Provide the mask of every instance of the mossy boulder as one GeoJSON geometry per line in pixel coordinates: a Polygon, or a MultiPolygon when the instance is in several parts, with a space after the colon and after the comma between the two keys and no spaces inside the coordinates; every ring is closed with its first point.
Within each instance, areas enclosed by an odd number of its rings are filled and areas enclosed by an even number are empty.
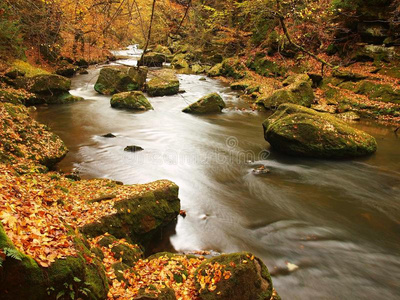
{"type": "Polygon", "coordinates": [[[147,68],[140,69],[125,67],[106,67],[101,70],[97,81],[94,88],[98,93],[105,95],[111,95],[122,92],[134,91],[142,89],[147,77],[147,68]]]}
{"type": "Polygon", "coordinates": [[[10,103],[0,103],[0,113],[3,118],[0,118],[0,128],[8,128],[8,130],[4,130],[0,132],[0,152],[3,153],[3,157],[8,157],[9,162],[13,162],[17,158],[25,158],[34,162],[50,167],[54,166],[58,162],[62,160],[66,155],[69,152],[64,143],[56,134],[49,132],[48,128],[32,119],[29,114],[27,108],[21,105],[14,105],[10,103]]]}
{"type": "Polygon", "coordinates": [[[79,66],[76,66],[72,64],[65,60],[64,60],[62,61],[61,61],[55,73],[58,75],[66,77],[71,77],[79,70],[79,66]]]}
{"type": "Polygon", "coordinates": [[[262,76],[270,77],[285,76],[287,69],[268,59],[264,53],[258,53],[258,54],[250,58],[247,62],[247,67],[262,76]]]}
{"type": "Polygon", "coordinates": [[[199,64],[195,64],[191,66],[192,71],[194,74],[198,74],[205,73],[207,69],[207,67],[205,66],[203,66],[199,64]]]}
{"type": "Polygon", "coordinates": [[[144,55],[138,63],[140,66],[155,67],[162,67],[163,63],[166,62],[167,58],[165,54],[153,52],[149,52],[144,55]]]}
{"type": "Polygon", "coordinates": [[[355,129],[332,115],[320,113],[308,108],[293,104],[285,104],[280,106],[276,112],[263,123],[265,138],[271,145],[276,150],[290,155],[323,158],[348,158],[368,155],[374,153],[377,149],[377,144],[375,139],[368,134],[360,130],[355,129]]]}
{"type": "Polygon", "coordinates": [[[71,81],[67,78],[58,75],[52,74],[43,74],[41,75],[37,75],[29,78],[26,84],[26,89],[30,92],[37,94],[44,94],[46,95],[51,93],[56,94],[64,93],[69,91],[71,86],[71,81]]]}
{"type": "Polygon", "coordinates": [[[113,95],[113,96],[110,101],[111,105],[111,107],[116,108],[121,108],[133,110],[139,110],[141,111],[152,110],[153,108],[151,104],[141,91],[134,91],[132,92],[128,92],[120,93],[113,95]]]}
{"type": "Polygon", "coordinates": [[[172,54],[171,50],[167,47],[162,45],[158,45],[151,50],[156,53],[160,53],[166,55],[170,55],[172,54]]]}
{"type": "Polygon", "coordinates": [[[240,82],[235,82],[231,84],[230,88],[233,90],[237,90],[244,91],[250,86],[248,82],[244,81],[238,81],[240,82]]]}
{"type": "Polygon", "coordinates": [[[276,109],[280,105],[286,103],[292,103],[307,107],[311,106],[315,98],[315,96],[312,87],[312,82],[310,78],[306,74],[302,74],[295,77],[290,80],[290,84],[285,87],[274,92],[269,97],[260,99],[256,103],[263,106],[267,109],[276,109]]]}
{"type": "Polygon", "coordinates": [[[91,252],[87,248],[84,241],[76,235],[74,247],[78,250],[77,256],[71,256],[64,259],[58,259],[47,268],[40,267],[34,259],[18,251],[6,234],[0,223],[0,249],[8,254],[5,259],[1,258],[2,262],[2,267],[0,267],[0,283],[1,299],[7,300],[22,299],[40,300],[45,299],[60,299],[65,296],[64,300],[73,293],[77,298],[86,299],[106,299],[108,290],[108,283],[105,274],[104,268],[99,260],[94,258],[89,263],[85,257],[90,257],[91,252]]]}
{"type": "Polygon", "coordinates": [[[400,104],[400,89],[394,89],[391,85],[387,84],[378,84],[371,81],[364,81],[360,83],[355,91],[358,94],[365,95],[369,97],[370,99],[375,100],[386,102],[392,102],[390,103],[400,104]]]}
{"type": "MultiPolygon", "coordinates": [[[[98,222],[86,225],[82,228],[82,232],[91,237],[99,236],[108,233],[119,239],[127,239],[133,243],[139,243],[145,247],[150,242],[154,235],[176,219],[180,211],[180,201],[178,197],[178,187],[173,183],[169,181],[168,185],[164,185],[152,191],[136,197],[132,197],[116,202],[114,208],[117,209],[117,213],[103,218],[98,222]]],[[[157,186],[157,182],[151,184],[157,186]]]]}
{"type": "Polygon", "coordinates": [[[222,98],[219,94],[215,93],[213,93],[203,97],[196,102],[183,109],[183,112],[188,113],[199,114],[214,113],[218,113],[222,111],[226,106],[226,105],[222,98]]]}
{"type": "Polygon", "coordinates": [[[367,79],[369,77],[361,74],[360,74],[347,71],[343,71],[335,70],[332,72],[332,76],[336,78],[340,79],[344,81],[349,81],[356,82],[367,79]]]}
{"type": "Polygon", "coordinates": [[[243,252],[239,253],[227,254],[215,257],[204,262],[200,265],[196,272],[196,287],[200,290],[199,299],[204,300],[243,300],[272,299],[274,294],[272,281],[268,270],[262,261],[250,253],[243,252]],[[215,287],[208,285],[204,279],[208,276],[215,280],[218,276],[221,280],[215,284],[215,287]],[[221,270],[217,269],[221,266],[221,270]],[[218,271],[222,273],[220,275],[218,271]]]}
{"type": "Polygon", "coordinates": [[[153,97],[158,96],[163,96],[174,95],[179,93],[179,80],[176,75],[174,71],[165,69],[160,71],[156,72],[151,80],[147,82],[146,87],[146,91],[149,95],[153,97]]]}
{"type": "Polygon", "coordinates": [[[186,59],[186,54],[181,53],[174,56],[172,60],[171,65],[174,69],[187,69],[190,67],[189,64],[186,59]]]}
{"type": "Polygon", "coordinates": [[[207,75],[211,77],[223,76],[222,75],[222,63],[219,63],[215,65],[208,71],[207,75]]]}
{"type": "Polygon", "coordinates": [[[227,58],[229,59],[225,59],[222,63],[221,74],[226,77],[231,77],[235,79],[240,79],[244,78],[246,74],[245,69],[245,68],[242,64],[239,59],[235,58],[227,58]]]}

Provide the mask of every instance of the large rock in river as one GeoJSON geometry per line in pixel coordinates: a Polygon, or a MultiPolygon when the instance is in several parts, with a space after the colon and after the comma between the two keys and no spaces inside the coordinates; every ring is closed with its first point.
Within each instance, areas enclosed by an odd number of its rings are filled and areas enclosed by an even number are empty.
{"type": "Polygon", "coordinates": [[[134,110],[142,110],[140,111],[152,110],[153,108],[151,104],[141,91],[134,91],[132,92],[127,92],[115,94],[111,99],[110,102],[112,107],[115,108],[122,108],[134,110]]]}
{"type": "Polygon", "coordinates": [[[108,67],[101,69],[99,77],[94,87],[94,88],[98,93],[106,95],[112,95],[117,93],[124,92],[133,91],[142,89],[146,80],[148,71],[147,68],[139,68],[139,69],[132,67],[132,68],[121,66],[119,67],[108,67]]]}
{"type": "Polygon", "coordinates": [[[221,110],[227,106],[220,95],[216,93],[213,93],[208,95],[201,98],[201,99],[194,103],[183,109],[183,112],[188,113],[198,114],[209,113],[217,113],[223,111],[221,110]]]}
{"type": "Polygon", "coordinates": [[[292,103],[307,107],[310,107],[314,100],[315,96],[312,87],[312,82],[308,75],[302,74],[294,77],[290,77],[287,81],[288,85],[285,87],[276,91],[269,97],[258,100],[257,104],[263,105],[267,109],[274,109],[285,103],[292,103]]]}
{"type": "Polygon", "coordinates": [[[263,123],[265,138],[275,149],[290,155],[314,157],[319,158],[346,158],[362,156],[374,153],[377,149],[377,144],[375,138],[364,132],[353,128],[332,115],[320,113],[313,110],[298,105],[290,104],[285,104],[280,106],[276,112],[263,123]]]}
{"type": "Polygon", "coordinates": [[[179,93],[179,80],[176,75],[174,71],[166,69],[155,72],[153,78],[147,82],[146,87],[146,91],[151,97],[157,96],[161,96],[174,95],[179,93]]]}

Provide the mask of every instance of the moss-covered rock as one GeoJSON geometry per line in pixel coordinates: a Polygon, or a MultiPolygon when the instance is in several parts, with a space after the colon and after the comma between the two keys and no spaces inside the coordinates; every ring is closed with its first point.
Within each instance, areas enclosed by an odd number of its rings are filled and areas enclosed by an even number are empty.
{"type": "Polygon", "coordinates": [[[332,72],[332,76],[336,78],[340,79],[344,81],[349,81],[356,82],[367,79],[369,77],[367,76],[347,71],[343,71],[335,70],[332,72]]]}
{"type": "Polygon", "coordinates": [[[186,54],[181,53],[174,56],[172,60],[171,65],[174,69],[187,69],[190,67],[189,64],[186,59],[186,54]]]}
{"type": "Polygon", "coordinates": [[[0,223],[0,249],[7,254],[0,268],[0,283],[1,299],[7,300],[22,299],[42,300],[43,299],[69,299],[73,295],[78,298],[87,299],[104,299],[107,297],[108,285],[104,269],[99,260],[93,258],[90,263],[84,258],[90,256],[90,252],[86,247],[84,242],[77,235],[75,238],[75,246],[78,251],[78,255],[68,257],[64,259],[58,259],[47,268],[41,267],[30,257],[17,250],[6,234],[0,223]]]}
{"type": "Polygon", "coordinates": [[[227,58],[229,59],[225,59],[222,63],[222,67],[220,72],[223,76],[227,77],[231,77],[235,79],[239,79],[244,78],[246,74],[244,66],[242,64],[239,59],[235,58],[227,58]]]}
{"type": "Polygon", "coordinates": [[[208,71],[207,75],[211,77],[223,76],[222,75],[222,71],[221,73],[222,67],[222,63],[219,63],[215,65],[208,71]]]}
{"type": "Polygon", "coordinates": [[[51,167],[64,158],[68,151],[62,140],[56,135],[48,131],[47,127],[37,122],[30,117],[27,109],[21,105],[15,105],[8,103],[0,103],[0,114],[3,118],[0,118],[0,128],[7,128],[9,129],[0,131],[0,152],[3,153],[3,157],[8,157],[8,162],[12,162],[17,158],[24,158],[46,166],[51,167]]]}
{"type": "Polygon", "coordinates": [[[174,71],[166,69],[165,70],[161,70],[155,73],[153,78],[147,82],[146,87],[146,91],[151,97],[160,96],[174,95],[179,93],[179,81],[174,71]]]}
{"type": "Polygon", "coordinates": [[[166,55],[170,55],[172,54],[170,49],[167,47],[162,45],[158,45],[151,50],[156,53],[160,53],[166,55]]]}
{"type": "Polygon", "coordinates": [[[138,63],[140,66],[155,67],[162,67],[163,63],[166,62],[167,59],[165,54],[153,52],[148,52],[150,53],[146,53],[138,63]]]}
{"type": "Polygon", "coordinates": [[[258,54],[250,58],[247,62],[247,66],[258,74],[262,76],[270,77],[285,76],[287,69],[268,59],[264,53],[258,53],[258,54]]]}
{"type": "Polygon", "coordinates": [[[310,107],[314,100],[315,96],[313,90],[311,86],[312,82],[307,74],[303,74],[297,76],[290,81],[290,84],[283,88],[276,91],[270,96],[266,98],[259,99],[256,103],[263,106],[267,109],[275,109],[280,105],[284,103],[292,103],[300,105],[307,107],[310,107]]]}
{"type": "Polygon", "coordinates": [[[102,218],[99,222],[86,225],[82,228],[82,232],[91,237],[96,237],[108,233],[120,239],[125,238],[134,243],[139,243],[146,246],[153,236],[168,224],[175,220],[180,211],[180,201],[178,197],[178,187],[171,182],[168,186],[157,189],[152,192],[148,192],[143,195],[122,200],[115,203],[115,207],[118,211],[116,214],[102,218]]]}
{"type": "Polygon", "coordinates": [[[58,75],[66,77],[71,77],[79,70],[79,66],[76,66],[72,64],[65,60],[64,60],[62,61],[61,61],[55,73],[58,75]]]}
{"type": "Polygon", "coordinates": [[[26,83],[26,89],[30,92],[37,94],[51,94],[49,93],[57,94],[61,93],[68,92],[71,86],[71,81],[65,77],[53,74],[41,74],[43,75],[38,75],[29,78],[26,83]]]}
{"type": "Polygon", "coordinates": [[[218,113],[222,111],[226,106],[226,104],[225,103],[220,95],[216,93],[213,93],[203,97],[196,102],[183,109],[183,112],[188,113],[198,114],[213,113],[218,113]]]}
{"type": "Polygon", "coordinates": [[[111,105],[111,107],[116,108],[123,108],[133,110],[142,110],[140,111],[152,110],[153,108],[151,104],[141,91],[135,91],[133,92],[128,92],[120,93],[113,95],[113,96],[110,101],[111,105]]]}
{"type": "Polygon", "coordinates": [[[111,95],[122,92],[134,91],[142,89],[147,77],[147,69],[144,68],[140,69],[125,67],[106,67],[101,70],[97,81],[94,88],[98,93],[106,95],[111,95]]]}
{"type": "Polygon", "coordinates": [[[391,85],[387,84],[378,84],[371,81],[362,81],[359,85],[355,92],[358,94],[369,96],[368,97],[373,100],[377,100],[385,102],[391,102],[396,104],[400,104],[400,89],[395,90],[391,85]]]}
{"type": "Polygon", "coordinates": [[[262,261],[250,253],[240,253],[228,254],[215,257],[204,262],[200,265],[196,272],[196,284],[200,292],[199,298],[202,300],[244,300],[271,299],[273,296],[273,286],[269,272],[267,268],[262,261]],[[215,287],[204,282],[206,277],[211,277],[215,282],[218,277],[221,279],[215,285],[215,287]]]}
{"type": "Polygon", "coordinates": [[[353,128],[337,118],[328,114],[319,113],[313,110],[298,105],[290,104],[285,104],[280,106],[274,114],[264,122],[263,126],[266,140],[271,144],[274,149],[290,155],[303,156],[322,158],[348,158],[352,157],[363,156],[374,153],[377,149],[377,144],[375,139],[367,133],[353,128]]]}

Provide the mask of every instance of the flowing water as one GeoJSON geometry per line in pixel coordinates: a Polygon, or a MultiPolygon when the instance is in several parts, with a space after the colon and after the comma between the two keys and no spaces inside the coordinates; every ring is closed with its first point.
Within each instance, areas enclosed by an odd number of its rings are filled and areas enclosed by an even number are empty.
{"type": "MultiPolygon", "coordinates": [[[[73,94],[84,97],[86,101],[60,106],[40,107],[35,115],[38,120],[50,126],[66,143],[71,151],[59,167],[64,170],[77,169],[84,178],[103,177],[122,181],[127,184],[144,183],[160,179],[170,179],[179,185],[182,208],[187,211],[187,218],[179,217],[176,232],[169,239],[175,251],[212,250],[221,252],[250,251],[263,259],[272,273],[275,286],[283,299],[400,299],[400,138],[395,135],[392,129],[371,123],[360,123],[355,125],[376,137],[380,148],[375,155],[362,159],[343,161],[318,160],[288,157],[274,152],[263,138],[262,123],[267,116],[266,112],[254,112],[226,86],[215,80],[200,81],[200,75],[179,75],[181,86],[187,93],[174,96],[149,98],[155,111],[136,113],[110,108],[110,97],[98,95],[93,89],[100,68],[92,67],[87,75],[76,76],[73,80],[73,94]],[[203,116],[186,115],[180,111],[190,103],[211,92],[220,92],[229,107],[223,114],[203,116]],[[129,153],[122,151],[126,145],[137,145],[145,148],[143,152],[129,153]],[[270,174],[254,175],[253,169],[263,165],[270,169],[270,174]],[[111,131],[118,137],[109,140],[100,136],[111,131]]],[[[117,61],[134,66],[140,51],[131,48],[118,55],[133,56],[130,60],[117,61]]]]}

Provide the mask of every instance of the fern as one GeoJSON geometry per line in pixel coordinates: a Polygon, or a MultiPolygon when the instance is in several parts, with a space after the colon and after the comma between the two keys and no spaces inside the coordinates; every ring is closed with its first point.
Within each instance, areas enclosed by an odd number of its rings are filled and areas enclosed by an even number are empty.
{"type": "Polygon", "coordinates": [[[10,248],[4,248],[3,250],[6,256],[6,257],[13,258],[13,259],[21,261],[22,259],[20,253],[19,254],[18,250],[10,248]]]}

